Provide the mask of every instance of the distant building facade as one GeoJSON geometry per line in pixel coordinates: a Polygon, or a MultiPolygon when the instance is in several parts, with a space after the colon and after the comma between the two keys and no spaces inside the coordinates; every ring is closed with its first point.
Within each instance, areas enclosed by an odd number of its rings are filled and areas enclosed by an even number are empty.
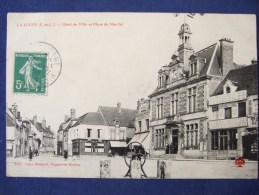
{"type": "Polygon", "coordinates": [[[134,137],[131,139],[130,143],[134,142],[138,142],[141,143],[148,155],[149,153],[150,155],[151,143],[150,124],[150,101],[151,100],[142,98],[143,99],[138,100],[137,105],[137,112],[135,120],[135,129],[136,129],[134,137]]]}
{"type": "Polygon", "coordinates": [[[135,119],[137,111],[137,110],[130,109],[126,109],[121,107],[121,103],[117,103],[117,107],[113,107],[99,106],[98,111],[102,115],[106,125],[108,128],[109,152],[110,150],[112,154],[117,155],[123,155],[128,142],[131,140],[134,135],[135,131],[135,119]]]}
{"type": "Polygon", "coordinates": [[[72,108],[70,111],[70,117],[69,115],[65,115],[64,122],[61,123],[57,132],[57,155],[64,155],[64,151],[69,151],[73,149],[71,148],[69,148],[68,141],[69,143],[68,133],[69,129],[77,122],[76,114],[76,110],[72,108]]]}
{"type": "Polygon", "coordinates": [[[108,134],[108,129],[102,116],[101,113],[95,112],[91,112],[85,114],[78,118],[78,120],[68,131],[68,154],[71,155],[85,155],[89,154],[102,155],[106,153],[108,153],[109,149],[108,134]]]}
{"type": "Polygon", "coordinates": [[[25,125],[22,122],[22,117],[20,116],[20,112],[18,111],[18,107],[16,104],[12,105],[12,108],[8,108],[6,112],[6,153],[7,157],[19,157],[28,155],[29,149],[29,128],[25,125]]]}
{"type": "Polygon", "coordinates": [[[30,124],[32,130],[35,137],[33,146],[34,144],[34,149],[37,149],[39,152],[44,153],[53,153],[54,149],[54,134],[51,129],[49,125],[47,128],[46,124],[46,120],[44,118],[41,123],[37,121],[37,117],[35,114],[32,120],[27,120],[30,124]]]}
{"type": "Polygon", "coordinates": [[[117,107],[113,107],[99,106],[98,111],[96,112],[89,112],[77,118],[74,116],[75,110],[71,108],[71,114],[70,118],[65,117],[65,122],[61,123],[58,131],[57,138],[57,154],[60,155],[64,154],[64,151],[67,151],[69,155],[105,155],[109,153],[122,155],[128,142],[131,140],[134,135],[135,131],[134,121],[137,111],[135,110],[121,108],[121,104],[118,102],[117,107]]]}
{"type": "Polygon", "coordinates": [[[50,126],[46,127],[46,121],[44,118],[41,123],[37,121],[37,116],[35,115],[32,120],[28,119],[26,117],[22,118],[20,111],[18,109],[18,105],[14,104],[13,103],[12,108],[8,108],[6,111],[6,152],[7,156],[18,157],[28,156],[30,151],[36,151],[44,153],[53,152],[54,150],[54,134],[51,129],[50,126]]]}

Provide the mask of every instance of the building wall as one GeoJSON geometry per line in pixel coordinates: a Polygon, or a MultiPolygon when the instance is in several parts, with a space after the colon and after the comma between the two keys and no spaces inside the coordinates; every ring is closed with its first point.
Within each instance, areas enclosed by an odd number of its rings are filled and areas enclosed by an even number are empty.
{"type": "Polygon", "coordinates": [[[182,115],[187,113],[187,92],[186,88],[182,88],[184,89],[180,89],[179,94],[179,101],[178,105],[179,103],[179,108],[178,112],[181,116],[182,115]]]}
{"type": "Polygon", "coordinates": [[[95,125],[87,125],[81,124],[75,127],[70,128],[68,132],[68,139],[70,143],[72,139],[76,139],[78,138],[83,139],[108,139],[108,128],[109,127],[100,125],[101,126],[95,125]],[[88,138],[87,133],[87,129],[91,129],[91,136],[92,137],[88,138]],[[101,129],[101,137],[99,138],[98,137],[98,129],[101,129]]]}
{"type": "MultiPolygon", "coordinates": [[[[247,96],[246,90],[240,91],[234,91],[234,90],[229,93],[225,93],[221,95],[216,96],[212,96],[209,100],[209,119],[210,129],[208,135],[208,159],[233,159],[238,156],[244,156],[244,141],[243,143],[244,136],[249,135],[250,129],[251,128],[249,122],[250,116],[258,116],[258,96],[256,95],[251,96],[247,96]],[[213,142],[213,132],[215,135],[215,132],[226,132],[227,136],[225,141],[228,145],[224,148],[218,143],[219,148],[215,148],[213,142]],[[239,108],[238,103],[245,102],[246,107],[244,115],[239,116],[239,108]],[[234,138],[237,144],[235,148],[231,147],[231,145],[233,138],[231,138],[231,131],[236,131],[234,138]],[[231,112],[231,118],[225,118],[225,108],[230,108],[231,112]]],[[[220,142],[220,138],[215,138],[220,142]]],[[[255,131],[259,131],[258,130],[255,126],[255,131]]]]}
{"type": "Polygon", "coordinates": [[[16,127],[6,127],[6,153],[7,157],[14,157],[16,153],[15,150],[16,150],[15,137],[16,127]]]}
{"type": "Polygon", "coordinates": [[[157,103],[156,105],[157,102],[155,97],[154,96],[151,100],[151,118],[152,120],[156,120],[157,116],[156,118],[156,109],[157,103]]]}
{"type": "Polygon", "coordinates": [[[131,130],[131,131],[134,129],[125,127],[119,127],[109,126],[109,131],[108,129],[109,134],[108,139],[111,140],[126,140],[127,132],[127,131],[131,130]],[[114,131],[115,133],[115,138],[114,135],[114,131]],[[124,134],[124,136],[121,135],[124,134]]]}
{"type": "Polygon", "coordinates": [[[109,143],[108,141],[96,140],[90,140],[82,139],[78,138],[80,139],[74,139],[72,142],[73,146],[72,147],[72,155],[107,155],[107,154],[109,150],[109,143]]]}
{"type": "Polygon", "coordinates": [[[198,150],[203,151],[207,149],[207,136],[207,121],[206,117],[207,107],[207,102],[209,94],[206,90],[207,90],[208,80],[203,81],[193,82],[191,81],[189,85],[178,88],[176,86],[170,91],[151,98],[151,110],[152,116],[151,125],[152,129],[151,144],[153,148],[152,154],[157,155],[161,155],[165,150],[168,145],[172,144],[172,136],[173,130],[178,130],[178,151],[187,149],[198,150]],[[177,116],[174,117],[174,120],[182,122],[178,126],[170,127],[164,125],[167,119],[164,118],[171,116],[172,116],[171,94],[176,93],[174,92],[178,92],[178,109],[177,116]],[[164,130],[165,135],[165,141],[164,148],[156,149],[154,147],[156,143],[155,138],[157,130],[161,130],[160,129],[164,130]],[[196,87],[195,112],[190,112],[189,110],[188,89],[196,87]],[[164,117],[158,120],[157,117],[157,98],[161,98],[162,96],[164,100],[163,105],[164,117]],[[188,144],[186,140],[190,140],[192,134],[196,138],[192,137],[193,141],[192,145],[188,144]],[[188,130],[187,126],[192,127],[190,126],[197,125],[197,129],[188,130]]]}
{"type": "MultiPolygon", "coordinates": [[[[104,144],[104,152],[107,154],[110,148],[110,145],[108,140],[124,140],[126,141],[127,136],[132,134],[133,136],[133,133],[128,132],[131,131],[135,131],[135,129],[133,128],[121,127],[110,126],[98,125],[87,125],[81,124],[77,126],[70,128],[68,132],[68,142],[67,146],[69,155],[73,155],[73,142],[75,145],[76,141],[76,140],[80,140],[80,149],[81,153],[79,154],[92,154],[93,152],[86,151],[85,148],[85,144],[91,145],[95,144],[96,141],[97,143],[98,144],[104,144]],[[91,136],[89,139],[87,133],[87,129],[91,129],[91,136]],[[98,136],[98,129],[101,129],[101,136],[99,139],[98,136]],[[123,132],[123,137],[121,137],[121,132],[123,132]],[[86,141],[81,141],[84,140],[86,141]]],[[[100,154],[100,151],[95,154],[100,154]]]]}
{"type": "MultiPolygon", "coordinates": [[[[143,113],[138,114],[135,120],[136,133],[137,133],[150,130],[150,113],[149,113],[150,111],[149,110],[143,113]],[[141,129],[140,131],[139,124],[139,120],[141,123],[141,129]],[[147,126],[146,121],[148,118],[149,123],[147,126]]],[[[170,107],[169,108],[170,110],[170,107]]]]}
{"type": "Polygon", "coordinates": [[[92,139],[105,140],[109,139],[109,130],[107,126],[99,125],[101,126],[95,125],[88,125],[80,124],[80,125],[70,128],[68,132],[68,154],[71,155],[72,155],[73,146],[72,144],[72,140],[77,139],[88,139],[88,140],[92,139]],[[91,137],[89,138],[87,134],[87,129],[91,129],[91,137]],[[100,138],[98,138],[98,129],[101,129],[101,133],[100,138]]]}
{"type": "Polygon", "coordinates": [[[197,111],[199,112],[204,111],[206,101],[205,100],[206,96],[205,98],[205,86],[203,85],[199,85],[197,88],[197,111]]]}
{"type": "Polygon", "coordinates": [[[171,113],[170,106],[171,97],[169,93],[168,93],[164,95],[164,110],[163,108],[164,113],[164,117],[166,117],[170,116],[171,113]]]}

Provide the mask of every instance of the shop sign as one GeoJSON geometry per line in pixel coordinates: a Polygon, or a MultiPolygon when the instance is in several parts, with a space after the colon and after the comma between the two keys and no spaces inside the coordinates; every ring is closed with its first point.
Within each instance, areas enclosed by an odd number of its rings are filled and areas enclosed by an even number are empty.
{"type": "Polygon", "coordinates": [[[256,125],[257,127],[258,123],[258,115],[256,116],[251,117],[252,123],[252,125],[256,125]]]}
{"type": "Polygon", "coordinates": [[[249,126],[258,126],[258,115],[254,116],[252,116],[248,118],[249,126]]]}

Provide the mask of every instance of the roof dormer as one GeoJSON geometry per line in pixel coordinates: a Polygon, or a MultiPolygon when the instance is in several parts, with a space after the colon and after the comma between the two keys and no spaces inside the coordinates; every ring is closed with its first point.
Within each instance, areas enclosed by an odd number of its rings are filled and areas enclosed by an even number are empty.
{"type": "Polygon", "coordinates": [[[159,70],[158,75],[158,87],[164,87],[168,82],[169,78],[170,68],[166,65],[164,66],[159,70]]]}
{"type": "Polygon", "coordinates": [[[223,86],[223,92],[224,94],[231,93],[235,92],[237,89],[237,82],[231,81],[232,80],[227,80],[223,86]]]}

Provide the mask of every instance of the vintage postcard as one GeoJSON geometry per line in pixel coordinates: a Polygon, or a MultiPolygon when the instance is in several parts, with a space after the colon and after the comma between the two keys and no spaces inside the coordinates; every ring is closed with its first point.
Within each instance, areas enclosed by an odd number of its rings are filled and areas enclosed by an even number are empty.
{"type": "Polygon", "coordinates": [[[256,34],[256,16],[236,14],[178,13],[9,13],[7,23],[7,52],[6,73],[7,77],[6,90],[6,176],[11,177],[99,178],[189,179],[198,178],[242,178],[253,179],[258,178],[258,88],[256,34]]]}

